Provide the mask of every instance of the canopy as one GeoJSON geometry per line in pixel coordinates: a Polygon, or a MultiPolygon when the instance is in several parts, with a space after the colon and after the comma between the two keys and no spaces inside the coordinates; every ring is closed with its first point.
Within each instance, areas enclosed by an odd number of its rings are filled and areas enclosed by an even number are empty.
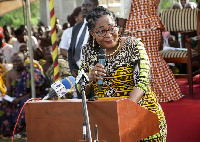
{"type": "MultiPolygon", "coordinates": [[[[0,16],[1,16],[7,13],[19,8],[23,6],[22,2],[25,0],[0,0],[0,16]]],[[[31,3],[36,1],[38,0],[29,0],[30,2],[31,3]]]]}

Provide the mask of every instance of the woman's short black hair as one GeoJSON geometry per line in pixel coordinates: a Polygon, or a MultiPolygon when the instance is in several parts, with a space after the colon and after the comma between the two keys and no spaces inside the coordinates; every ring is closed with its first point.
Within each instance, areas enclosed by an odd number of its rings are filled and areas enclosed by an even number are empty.
{"type": "Polygon", "coordinates": [[[24,35],[24,31],[22,29],[18,28],[15,32],[15,36],[22,35],[24,35]]]}
{"type": "Polygon", "coordinates": [[[116,18],[114,13],[111,11],[102,6],[98,6],[96,7],[90,12],[86,18],[86,19],[88,23],[88,28],[89,30],[93,30],[93,29],[95,26],[97,20],[102,17],[106,15],[109,15],[116,23],[116,18]]]}
{"type": "Polygon", "coordinates": [[[81,11],[81,6],[77,7],[73,10],[73,11],[71,15],[69,15],[67,19],[70,24],[70,27],[74,26],[75,22],[76,23],[75,19],[75,15],[77,17],[81,11]]]}

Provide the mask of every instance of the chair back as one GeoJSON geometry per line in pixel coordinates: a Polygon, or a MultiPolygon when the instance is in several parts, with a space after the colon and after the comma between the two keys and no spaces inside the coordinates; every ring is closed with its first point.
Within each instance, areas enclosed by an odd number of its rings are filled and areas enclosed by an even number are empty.
{"type": "Polygon", "coordinates": [[[165,31],[176,32],[181,32],[182,35],[183,33],[183,39],[182,37],[181,42],[185,44],[184,45],[186,48],[186,50],[176,50],[178,49],[172,50],[161,50],[160,52],[162,56],[167,63],[186,63],[187,65],[187,74],[184,75],[180,74],[174,75],[177,77],[186,77],[188,78],[189,88],[189,93],[191,97],[193,94],[193,76],[194,76],[200,73],[200,10],[196,8],[197,9],[170,9],[164,10],[161,14],[161,18],[162,22],[165,26],[165,31]],[[191,47],[191,43],[193,42],[197,42],[197,46],[195,50],[194,51],[191,47]],[[195,71],[193,67],[198,67],[198,70],[195,71]]]}
{"type": "Polygon", "coordinates": [[[164,10],[161,14],[161,19],[163,23],[165,26],[165,31],[174,31],[178,32],[185,31],[197,31],[198,29],[197,22],[198,24],[198,11],[200,11],[196,8],[194,9],[170,9],[164,10]]]}

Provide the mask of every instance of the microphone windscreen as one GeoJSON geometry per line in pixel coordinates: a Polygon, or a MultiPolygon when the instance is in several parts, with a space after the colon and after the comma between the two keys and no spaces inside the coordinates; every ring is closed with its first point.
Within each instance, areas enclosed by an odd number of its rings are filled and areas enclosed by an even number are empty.
{"type": "Polygon", "coordinates": [[[73,76],[69,76],[67,77],[62,80],[62,84],[64,85],[66,89],[69,89],[73,87],[75,83],[75,78],[73,76]]]}
{"type": "Polygon", "coordinates": [[[74,77],[73,76],[69,76],[66,78],[69,78],[72,83],[73,87],[74,86],[76,81],[74,77]]]}

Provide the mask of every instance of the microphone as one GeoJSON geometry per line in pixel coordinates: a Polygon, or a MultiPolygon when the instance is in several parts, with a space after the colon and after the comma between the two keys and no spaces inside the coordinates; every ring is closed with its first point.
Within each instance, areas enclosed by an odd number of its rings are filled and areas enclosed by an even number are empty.
{"type": "Polygon", "coordinates": [[[43,99],[44,100],[46,100],[52,97],[58,95],[56,96],[61,97],[65,95],[68,91],[68,89],[72,88],[74,86],[75,82],[75,78],[73,76],[69,76],[65,78],[60,82],[59,80],[52,84],[51,87],[53,90],[48,93],[43,99]]]}
{"type": "MultiPolygon", "coordinates": [[[[99,56],[98,54],[99,59],[99,63],[105,67],[106,53],[106,49],[100,49],[99,52],[99,56]]],[[[98,87],[99,91],[101,91],[103,84],[103,79],[99,80],[98,81],[98,87]]],[[[99,75],[99,77],[103,78],[103,76],[99,75]]]]}

